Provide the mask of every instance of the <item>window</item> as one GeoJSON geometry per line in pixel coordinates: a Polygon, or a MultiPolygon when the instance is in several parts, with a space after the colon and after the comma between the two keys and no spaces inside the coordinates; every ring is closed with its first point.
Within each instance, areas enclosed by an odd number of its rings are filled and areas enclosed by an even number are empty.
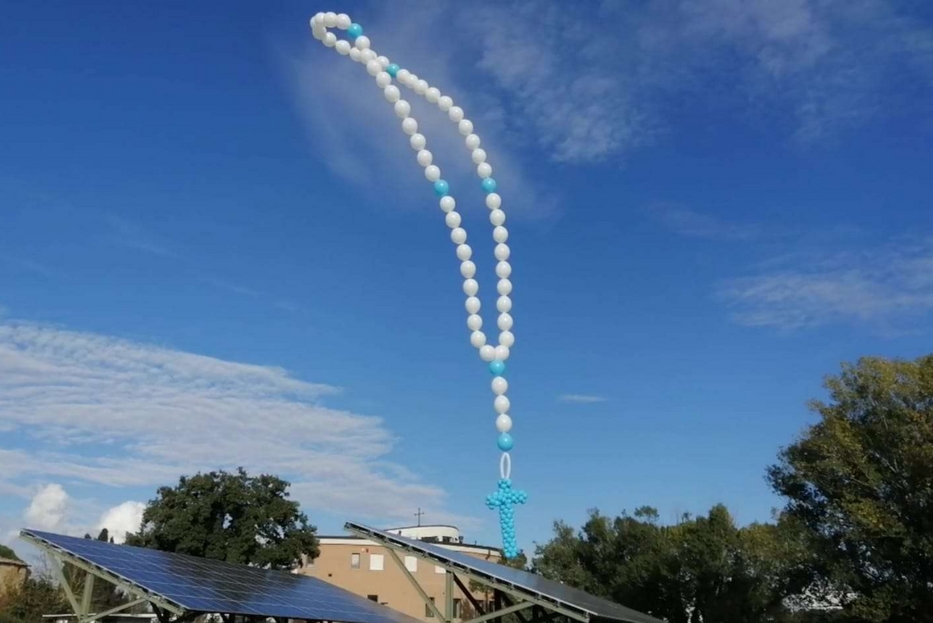
{"type": "Polygon", "coordinates": [[[405,566],[408,571],[413,572],[417,572],[417,566],[418,561],[416,557],[412,556],[405,556],[405,566]]]}
{"type": "Polygon", "coordinates": [[[360,569],[360,553],[351,553],[350,564],[351,569],[360,569]]]}
{"type": "Polygon", "coordinates": [[[447,570],[443,567],[439,566],[435,566],[435,573],[438,574],[445,574],[447,570]]]}
{"type": "Polygon", "coordinates": [[[461,598],[453,598],[453,619],[457,619],[461,618],[461,598]]]}
{"type": "Polygon", "coordinates": [[[371,571],[384,571],[384,556],[381,554],[370,554],[370,563],[369,567],[371,571]]]}
{"type": "MultiPolygon", "coordinates": [[[[425,604],[425,616],[429,618],[433,618],[435,617],[434,610],[427,604],[425,604]]],[[[430,597],[430,600],[433,605],[435,601],[434,597],[430,597]]]]}
{"type": "Polygon", "coordinates": [[[367,598],[371,601],[378,603],[378,595],[374,595],[370,594],[372,595],[367,595],[367,598]]]}

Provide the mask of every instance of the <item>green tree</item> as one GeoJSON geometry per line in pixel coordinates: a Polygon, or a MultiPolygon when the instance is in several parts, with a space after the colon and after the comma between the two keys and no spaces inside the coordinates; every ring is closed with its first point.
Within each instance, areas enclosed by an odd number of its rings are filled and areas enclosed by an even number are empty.
{"type": "Polygon", "coordinates": [[[775,491],[788,499],[786,511],[806,527],[812,550],[818,553],[817,571],[823,581],[848,601],[845,611],[856,619],[881,622],[933,621],[933,400],[933,355],[911,361],[862,358],[855,364],[844,364],[839,375],[826,378],[829,401],[813,401],[810,406],[820,419],[806,430],[800,439],[780,452],[779,463],[769,469],[769,479],[775,491]]]}
{"type": "Polygon", "coordinates": [[[313,560],[319,553],[316,531],[295,501],[289,500],[288,482],[271,475],[249,476],[241,467],[235,474],[220,471],[181,478],[175,488],[161,487],[156,498],[150,502],[144,512],[141,529],[136,533],[127,535],[127,544],[239,563],[279,569],[292,568],[301,563],[304,556],[313,560]]]}
{"type": "Polygon", "coordinates": [[[0,558],[5,558],[11,560],[18,561],[22,562],[15,552],[9,547],[0,543],[0,558]]]}
{"type": "Polygon", "coordinates": [[[58,586],[46,578],[34,578],[30,577],[20,584],[14,586],[0,595],[0,623],[34,623],[42,620],[43,615],[57,613],[70,612],[71,610],[63,593],[58,586]]]}
{"type": "Polygon", "coordinates": [[[656,509],[642,507],[631,516],[624,514],[613,519],[593,511],[579,533],[563,523],[555,524],[555,538],[538,549],[533,567],[541,574],[674,623],[755,623],[778,620],[787,614],[783,603],[785,597],[798,591],[809,583],[808,552],[792,522],[783,520],[774,525],[760,523],[739,529],[724,506],[714,506],[706,517],[683,517],[680,523],[672,526],[659,525],[656,509]]]}

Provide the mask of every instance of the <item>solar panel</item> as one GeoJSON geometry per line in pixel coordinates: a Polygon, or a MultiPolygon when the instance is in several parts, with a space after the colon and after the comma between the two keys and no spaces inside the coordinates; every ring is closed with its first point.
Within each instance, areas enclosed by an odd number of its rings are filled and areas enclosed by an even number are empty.
{"type": "Polygon", "coordinates": [[[143,588],[189,611],[302,619],[348,623],[417,623],[414,619],[318,579],[282,571],[269,570],[196,557],[24,529],[23,535],[58,548],[143,588]]]}
{"type": "Polygon", "coordinates": [[[347,529],[387,545],[396,544],[424,554],[440,562],[449,562],[480,575],[503,582],[525,592],[533,593],[546,599],[590,614],[596,617],[631,623],[662,623],[660,620],[583,591],[543,577],[536,574],[509,567],[474,557],[467,554],[429,543],[413,540],[351,522],[346,524],[347,529]]]}

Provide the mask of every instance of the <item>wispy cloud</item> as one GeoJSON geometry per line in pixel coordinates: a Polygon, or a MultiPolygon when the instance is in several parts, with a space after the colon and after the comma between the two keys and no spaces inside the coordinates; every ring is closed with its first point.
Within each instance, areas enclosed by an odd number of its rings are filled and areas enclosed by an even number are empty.
{"type": "Polygon", "coordinates": [[[900,241],[881,248],[854,253],[814,254],[808,257],[790,256],[761,273],[725,281],[719,289],[719,296],[734,308],[734,319],[741,324],[752,326],[767,326],[789,329],[818,326],[834,322],[851,322],[869,325],[887,332],[907,330],[918,319],[928,318],[933,312],[933,239],[919,242],[900,241]]]}
{"type": "Polygon", "coordinates": [[[55,275],[55,272],[43,264],[31,259],[23,257],[18,257],[2,254],[0,257],[0,263],[7,264],[14,267],[16,269],[44,277],[51,277],[55,275]]]}
{"type": "Polygon", "coordinates": [[[280,368],[233,362],[99,335],[0,320],[0,423],[17,427],[19,434],[41,442],[39,451],[16,447],[0,449],[0,484],[13,487],[37,480],[90,483],[115,487],[148,487],[170,483],[183,473],[242,465],[252,471],[272,471],[292,480],[299,499],[313,501],[316,510],[384,519],[407,519],[413,506],[430,506],[442,514],[445,491],[393,465],[387,458],[395,441],[381,419],[326,407],[323,398],[339,393],[341,388],[299,380],[280,368]]]}
{"type": "Polygon", "coordinates": [[[570,394],[564,394],[558,397],[561,402],[567,402],[584,404],[588,404],[604,402],[607,400],[605,397],[594,395],[570,394]]]}
{"type": "Polygon", "coordinates": [[[120,216],[113,214],[109,214],[106,219],[111,229],[110,243],[157,256],[174,259],[181,259],[180,255],[173,250],[155,234],[146,230],[140,225],[120,216]]]}
{"type": "Polygon", "coordinates": [[[761,225],[752,223],[738,223],[732,222],[676,204],[658,202],[647,207],[648,211],[667,229],[681,236],[717,240],[752,241],[763,237],[767,231],[761,225]]]}

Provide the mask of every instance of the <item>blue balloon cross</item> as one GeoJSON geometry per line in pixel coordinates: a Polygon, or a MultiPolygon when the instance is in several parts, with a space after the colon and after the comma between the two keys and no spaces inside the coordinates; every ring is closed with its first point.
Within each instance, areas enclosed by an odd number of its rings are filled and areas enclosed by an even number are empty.
{"type": "Polygon", "coordinates": [[[514,517],[514,505],[523,504],[527,501],[527,493],[512,488],[511,479],[501,478],[498,484],[498,491],[486,497],[486,504],[489,509],[494,510],[498,509],[504,554],[507,559],[515,558],[518,554],[514,517]]]}

